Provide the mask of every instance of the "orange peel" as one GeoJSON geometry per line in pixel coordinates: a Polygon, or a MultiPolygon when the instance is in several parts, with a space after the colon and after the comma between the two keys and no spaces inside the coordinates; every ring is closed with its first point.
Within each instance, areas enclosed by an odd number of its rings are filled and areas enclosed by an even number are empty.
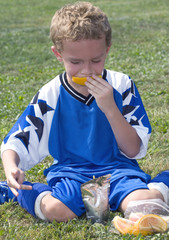
{"type": "Polygon", "coordinates": [[[141,235],[146,235],[156,233],[161,233],[167,231],[167,222],[161,217],[157,215],[153,214],[147,214],[140,218],[140,220],[138,220],[139,233],[143,234],[141,235]]]}
{"type": "MultiPolygon", "coordinates": [[[[77,77],[73,76],[72,79],[72,81],[80,85],[85,85],[86,80],[87,82],[87,77],[77,77]]],[[[101,78],[103,76],[99,75],[97,76],[101,78]]]]}
{"type": "Polygon", "coordinates": [[[135,222],[129,220],[121,217],[119,216],[115,216],[113,220],[112,221],[116,229],[122,234],[132,234],[133,230],[135,227],[135,222]]]}
{"type": "Polygon", "coordinates": [[[132,234],[136,236],[140,234],[144,235],[142,236],[150,235],[155,233],[159,233],[166,232],[167,230],[167,221],[166,221],[161,217],[157,215],[153,214],[148,214],[143,216],[135,222],[128,219],[127,219],[117,216],[116,215],[112,221],[116,229],[122,234],[132,234]]]}

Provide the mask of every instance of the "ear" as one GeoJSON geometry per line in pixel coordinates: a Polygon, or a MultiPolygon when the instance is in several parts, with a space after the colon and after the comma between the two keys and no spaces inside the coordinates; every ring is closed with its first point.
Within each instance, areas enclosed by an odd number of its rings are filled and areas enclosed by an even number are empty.
{"type": "Polygon", "coordinates": [[[111,47],[111,46],[112,45],[108,46],[106,50],[106,54],[108,54],[111,47]]]}
{"type": "Polygon", "coordinates": [[[56,50],[55,46],[52,46],[51,49],[59,62],[62,62],[62,57],[60,53],[56,50]]]}

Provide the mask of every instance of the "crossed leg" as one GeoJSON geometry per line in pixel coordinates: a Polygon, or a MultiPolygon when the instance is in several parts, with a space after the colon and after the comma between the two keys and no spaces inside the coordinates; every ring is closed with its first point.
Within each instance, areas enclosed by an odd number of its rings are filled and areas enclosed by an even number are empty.
{"type": "Polygon", "coordinates": [[[58,222],[65,222],[78,216],[72,211],[63,203],[59,200],[54,197],[49,193],[50,194],[48,194],[42,198],[41,203],[41,210],[44,216],[50,221],[56,220],[58,222]]]}
{"type": "Polygon", "coordinates": [[[127,195],[121,203],[120,208],[119,206],[119,210],[122,212],[126,212],[125,211],[129,202],[138,200],[155,199],[160,199],[164,201],[164,199],[162,195],[158,190],[154,189],[149,189],[151,190],[145,189],[138,189],[140,190],[136,190],[127,195]]]}

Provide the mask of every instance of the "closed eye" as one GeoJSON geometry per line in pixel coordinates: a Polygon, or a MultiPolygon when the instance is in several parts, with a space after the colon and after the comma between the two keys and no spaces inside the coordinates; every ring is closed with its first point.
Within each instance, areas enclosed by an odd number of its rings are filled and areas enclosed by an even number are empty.
{"type": "Polygon", "coordinates": [[[79,61],[71,61],[72,64],[79,64],[81,62],[79,61]]]}
{"type": "Polygon", "coordinates": [[[97,63],[101,62],[100,58],[99,60],[92,60],[92,63],[97,63]]]}

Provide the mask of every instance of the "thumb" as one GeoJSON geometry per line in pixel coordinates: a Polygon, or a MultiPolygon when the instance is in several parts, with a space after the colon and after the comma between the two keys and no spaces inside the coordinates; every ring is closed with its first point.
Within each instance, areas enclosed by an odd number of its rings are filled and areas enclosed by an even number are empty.
{"type": "Polygon", "coordinates": [[[19,169],[13,169],[11,172],[12,175],[15,180],[20,184],[22,184],[24,180],[24,176],[25,176],[23,171],[19,169]]]}

